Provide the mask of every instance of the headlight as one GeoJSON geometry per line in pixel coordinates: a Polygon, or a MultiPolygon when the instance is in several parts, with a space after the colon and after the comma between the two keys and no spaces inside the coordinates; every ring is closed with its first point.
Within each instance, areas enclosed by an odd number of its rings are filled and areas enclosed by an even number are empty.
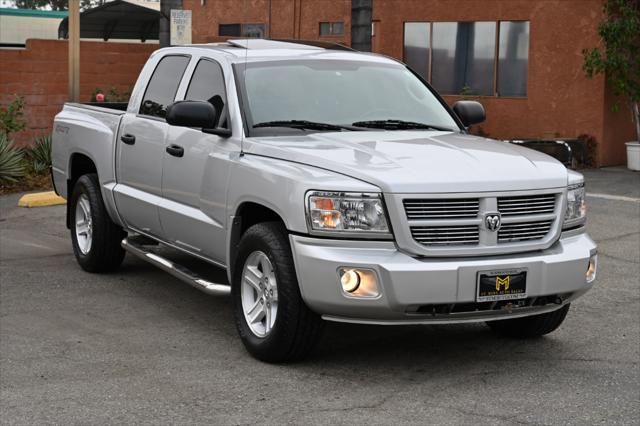
{"type": "Polygon", "coordinates": [[[567,207],[564,220],[563,228],[565,229],[577,227],[585,223],[586,219],[586,212],[585,193],[584,182],[571,185],[568,187],[567,198],[567,207]]]}
{"type": "Polygon", "coordinates": [[[339,236],[348,236],[376,238],[390,238],[391,236],[381,195],[376,193],[344,193],[312,191],[307,194],[307,211],[309,227],[312,233],[330,233],[339,236]]]}

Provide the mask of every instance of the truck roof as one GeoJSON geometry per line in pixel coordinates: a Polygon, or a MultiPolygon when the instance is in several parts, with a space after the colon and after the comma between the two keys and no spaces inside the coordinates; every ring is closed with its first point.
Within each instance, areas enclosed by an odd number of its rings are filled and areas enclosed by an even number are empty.
{"type": "Polygon", "coordinates": [[[397,60],[380,55],[357,51],[349,47],[336,43],[317,41],[290,40],[258,39],[253,38],[249,39],[233,39],[225,42],[176,46],[161,49],[155,52],[164,52],[169,51],[174,52],[187,53],[191,50],[198,49],[214,50],[225,54],[230,62],[237,63],[246,61],[253,62],[268,60],[293,59],[300,58],[310,59],[314,58],[350,60],[376,62],[397,63],[397,60]]]}

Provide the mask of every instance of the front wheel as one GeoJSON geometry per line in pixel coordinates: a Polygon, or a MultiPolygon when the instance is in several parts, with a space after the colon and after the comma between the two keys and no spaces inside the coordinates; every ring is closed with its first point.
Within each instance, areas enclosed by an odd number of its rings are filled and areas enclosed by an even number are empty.
{"type": "Polygon", "coordinates": [[[283,225],[275,222],[255,224],[245,232],[241,239],[233,277],[232,294],[236,326],[243,343],[248,351],[256,358],[268,362],[289,362],[302,359],[311,351],[319,338],[323,327],[323,320],[306,306],[300,293],[287,233],[283,225]]]}
{"type": "Polygon", "coordinates": [[[552,332],[560,326],[566,317],[571,304],[567,304],[561,308],[551,312],[527,317],[504,320],[500,320],[487,322],[487,324],[492,330],[508,337],[521,338],[532,338],[541,336],[552,332]]]}
{"type": "Polygon", "coordinates": [[[71,236],[74,254],[81,267],[88,272],[105,272],[112,271],[119,267],[124,257],[125,253],[120,244],[125,235],[124,230],[112,221],[107,212],[101,194],[98,178],[96,174],[88,174],[80,177],[74,187],[70,198],[71,236]]]}

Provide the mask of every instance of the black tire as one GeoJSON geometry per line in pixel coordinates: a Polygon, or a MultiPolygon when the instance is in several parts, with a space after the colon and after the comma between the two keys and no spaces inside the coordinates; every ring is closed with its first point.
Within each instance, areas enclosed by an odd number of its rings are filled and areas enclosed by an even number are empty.
{"type": "Polygon", "coordinates": [[[324,321],[307,307],[301,297],[287,232],[283,224],[276,222],[266,222],[251,226],[243,235],[239,243],[233,276],[232,295],[235,320],[236,326],[242,341],[249,353],[259,360],[272,363],[291,362],[301,360],[311,352],[321,335],[324,321]],[[272,264],[277,282],[278,306],[275,322],[269,334],[264,337],[259,337],[250,330],[244,315],[241,297],[242,274],[246,260],[254,251],[262,251],[272,264]]]}
{"type": "Polygon", "coordinates": [[[70,230],[74,254],[81,267],[86,271],[94,273],[115,271],[121,264],[126,251],[119,245],[126,234],[123,229],[112,221],[105,208],[100,189],[99,181],[96,174],[85,174],[78,179],[73,189],[70,200],[70,230]],[[92,243],[86,254],[80,249],[76,234],[76,205],[83,194],[88,198],[92,225],[92,243]]]}
{"type": "Polygon", "coordinates": [[[562,324],[570,308],[570,304],[567,304],[561,308],[551,312],[527,317],[513,319],[492,321],[486,323],[494,331],[506,336],[516,338],[533,338],[545,335],[554,331],[562,324]]]}

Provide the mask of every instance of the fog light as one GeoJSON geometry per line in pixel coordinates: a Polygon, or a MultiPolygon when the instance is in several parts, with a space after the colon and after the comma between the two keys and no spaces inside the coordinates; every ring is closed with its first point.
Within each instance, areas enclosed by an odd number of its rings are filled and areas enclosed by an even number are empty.
{"type": "Polygon", "coordinates": [[[378,287],[376,274],[373,270],[358,268],[345,268],[347,267],[338,269],[341,286],[344,294],[349,297],[368,298],[374,298],[379,296],[380,292],[378,287]]]}
{"type": "Polygon", "coordinates": [[[591,283],[596,279],[597,269],[597,254],[594,254],[590,257],[588,267],[586,273],[586,281],[587,283],[591,283]]]}
{"type": "Polygon", "coordinates": [[[360,285],[361,280],[360,276],[358,272],[352,269],[344,271],[341,277],[341,281],[342,287],[345,292],[351,293],[357,290],[360,285]]]}

